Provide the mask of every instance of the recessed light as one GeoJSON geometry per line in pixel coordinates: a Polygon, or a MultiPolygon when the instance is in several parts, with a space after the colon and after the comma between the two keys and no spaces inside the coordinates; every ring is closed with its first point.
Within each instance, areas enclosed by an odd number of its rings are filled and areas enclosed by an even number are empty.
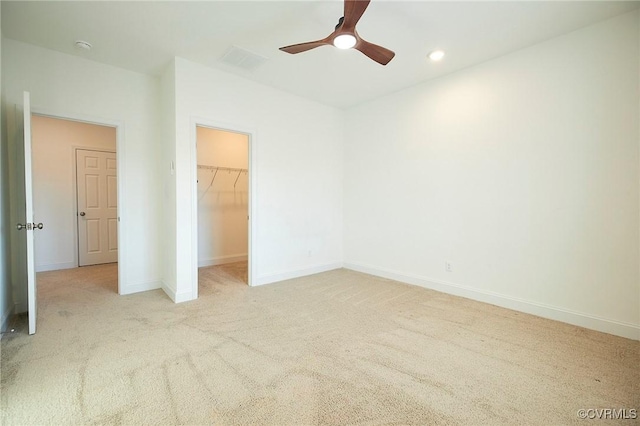
{"type": "Polygon", "coordinates": [[[443,58],[445,54],[444,51],[440,50],[436,50],[429,53],[428,57],[433,61],[439,61],[443,58]]]}
{"type": "Polygon", "coordinates": [[[84,41],[80,40],[77,40],[75,43],[75,47],[80,49],[87,50],[91,50],[92,46],[89,42],[84,41]]]}

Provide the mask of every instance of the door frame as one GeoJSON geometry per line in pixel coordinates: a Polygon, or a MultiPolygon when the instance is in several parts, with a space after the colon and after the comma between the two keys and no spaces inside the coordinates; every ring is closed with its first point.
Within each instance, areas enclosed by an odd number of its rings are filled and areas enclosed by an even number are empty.
{"type": "MultiPolygon", "coordinates": [[[[127,222],[120,219],[124,210],[124,202],[125,184],[124,179],[125,161],[124,148],[123,144],[125,127],[123,121],[108,119],[87,115],[40,108],[31,106],[31,114],[55,119],[59,119],[103,126],[112,127],[116,129],[116,149],[117,175],[117,206],[118,228],[117,232],[118,244],[118,294],[121,295],[124,288],[125,276],[125,271],[127,270],[128,258],[126,255],[126,246],[122,237],[127,234],[126,229],[127,222]]],[[[75,243],[77,248],[77,228],[75,231],[75,243]]],[[[77,196],[76,192],[78,188],[74,188],[74,196],[77,196]]],[[[72,150],[75,156],[76,147],[74,146],[72,150]]],[[[75,182],[77,172],[73,171],[75,182]]],[[[77,207],[74,204],[73,211],[77,211],[77,207]]],[[[76,260],[78,262],[77,253],[76,249],[76,260]]]]}
{"type": "Polygon", "coordinates": [[[256,202],[257,198],[256,159],[256,130],[247,126],[217,121],[199,117],[191,117],[190,121],[191,143],[191,198],[192,202],[191,215],[191,234],[192,262],[191,268],[192,286],[192,294],[194,299],[198,298],[198,207],[197,184],[197,127],[202,127],[234,133],[242,134],[248,136],[248,172],[249,176],[248,183],[248,248],[247,252],[248,258],[248,286],[254,285],[256,259],[254,242],[257,235],[256,225],[257,221],[257,215],[256,202]]]}

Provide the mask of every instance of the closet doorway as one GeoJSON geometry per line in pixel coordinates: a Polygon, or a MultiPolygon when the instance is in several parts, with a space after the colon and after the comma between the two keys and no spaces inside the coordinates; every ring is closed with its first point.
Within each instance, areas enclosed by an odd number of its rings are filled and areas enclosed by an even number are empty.
{"type": "Polygon", "coordinates": [[[218,276],[227,281],[248,284],[249,258],[249,159],[250,135],[222,129],[196,125],[197,177],[197,245],[199,276],[203,273],[218,276]]]}

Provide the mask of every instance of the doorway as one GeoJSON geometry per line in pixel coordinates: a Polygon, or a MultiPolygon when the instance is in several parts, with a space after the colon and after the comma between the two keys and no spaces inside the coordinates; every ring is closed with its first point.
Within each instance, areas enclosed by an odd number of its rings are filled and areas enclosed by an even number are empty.
{"type": "Polygon", "coordinates": [[[197,205],[197,265],[200,273],[225,275],[235,281],[249,284],[249,194],[249,158],[250,138],[249,134],[200,125],[196,125],[197,205]]]}
{"type": "Polygon", "coordinates": [[[36,239],[36,272],[51,271],[101,263],[118,261],[117,244],[117,162],[116,158],[117,130],[115,126],[103,125],[44,115],[32,114],[32,147],[34,190],[34,207],[45,226],[36,239]],[[109,214],[103,221],[94,216],[96,206],[109,214]]]}

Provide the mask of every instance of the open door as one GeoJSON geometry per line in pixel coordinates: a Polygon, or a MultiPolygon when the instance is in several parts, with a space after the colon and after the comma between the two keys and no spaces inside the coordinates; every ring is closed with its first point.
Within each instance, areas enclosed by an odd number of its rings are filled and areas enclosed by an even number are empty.
{"type": "MultiPolygon", "coordinates": [[[[36,223],[34,219],[32,187],[31,127],[30,94],[24,91],[22,112],[16,105],[14,120],[15,125],[10,141],[13,148],[10,174],[12,179],[11,186],[12,217],[16,226],[12,234],[12,279],[17,298],[20,299],[24,297],[24,287],[26,283],[27,306],[29,327],[29,334],[34,334],[36,330],[37,302],[34,243],[34,232],[43,227],[42,223],[36,223]]],[[[19,311],[25,310],[23,306],[18,306],[19,311]]],[[[13,120],[8,120],[8,124],[13,120]]]]}
{"type": "Polygon", "coordinates": [[[22,230],[26,231],[27,273],[28,310],[29,330],[29,334],[35,334],[36,330],[37,306],[36,280],[34,243],[34,232],[38,229],[43,229],[43,223],[36,224],[34,219],[33,200],[31,138],[31,117],[30,96],[29,92],[24,92],[23,97],[23,114],[24,136],[23,140],[24,146],[25,204],[25,222],[17,226],[22,226],[22,230]]]}

